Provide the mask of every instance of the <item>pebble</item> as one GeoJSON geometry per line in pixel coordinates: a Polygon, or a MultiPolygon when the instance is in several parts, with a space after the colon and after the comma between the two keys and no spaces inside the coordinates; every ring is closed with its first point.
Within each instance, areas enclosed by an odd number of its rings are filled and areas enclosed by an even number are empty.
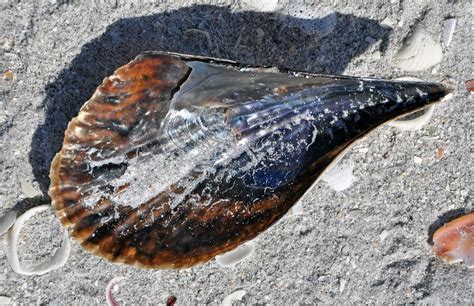
{"type": "Polygon", "coordinates": [[[233,302],[236,301],[241,301],[244,295],[246,295],[247,292],[244,290],[238,290],[226,296],[222,302],[222,306],[232,306],[233,302]]]}
{"type": "Polygon", "coordinates": [[[417,156],[413,156],[413,160],[415,164],[419,164],[418,165],[422,163],[423,160],[421,160],[423,159],[417,156]]]}

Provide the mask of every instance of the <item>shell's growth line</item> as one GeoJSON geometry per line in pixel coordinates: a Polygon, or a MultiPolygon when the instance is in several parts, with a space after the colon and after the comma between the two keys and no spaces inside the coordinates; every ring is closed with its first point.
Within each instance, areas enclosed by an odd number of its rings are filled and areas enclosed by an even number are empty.
{"type": "Polygon", "coordinates": [[[114,261],[154,268],[182,268],[205,262],[217,255],[231,250],[262,232],[282,217],[313,184],[328,167],[353,143],[377,127],[400,116],[423,108],[441,99],[448,92],[440,83],[392,81],[335,76],[313,75],[269,68],[246,67],[229,61],[160,52],[142,54],[107,78],[68,126],[62,148],[52,163],[50,194],[62,223],[73,229],[72,235],[89,251],[114,261]]]}

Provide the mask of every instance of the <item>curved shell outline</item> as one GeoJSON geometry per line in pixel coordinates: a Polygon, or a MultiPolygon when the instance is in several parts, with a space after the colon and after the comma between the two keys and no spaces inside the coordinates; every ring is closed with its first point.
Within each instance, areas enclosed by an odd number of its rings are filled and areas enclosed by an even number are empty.
{"type": "Polygon", "coordinates": [[[440,83],[395,81],[337,76],[314,75],[277,69],[243,66],[230,61],[161,52],[150,52],[141,55],[106,79],[67,127],[62,148],[53,161],[50,174],[51,184],[49,192],[63,225],[73,228],[72,236],[88,250],[109,260],[151,268],[184,268],[205,262],[253,238],[280,219],[314,183],[335,160],[356,141],[377,127],[400,116],[419,110],[438,101],[448,92],[440,83]]]}

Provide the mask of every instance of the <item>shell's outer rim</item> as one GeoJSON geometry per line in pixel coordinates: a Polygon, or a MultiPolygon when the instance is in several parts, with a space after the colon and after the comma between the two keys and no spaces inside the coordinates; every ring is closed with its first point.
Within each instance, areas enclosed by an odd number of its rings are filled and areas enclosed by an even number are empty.
{"type": "Polygon", "coordinates": [[[469,224],[474,222],[474,212],[470,212],[470,213],[463,215],[462,216],[450,221],[446,223],[437,230],[436,231],[433,235],[433,240],[435,240],[439,238],[447,232],[453,229],[466,224],[469,224]]]}
{"type": "Polygon", "coordinates": [[[441,84],[443,83],[439,82],[428,81],[421,79],[417,80],[401,79],[403,80],[393,79],[387,79],[371,77],[361,77],[348,75],[332,74],[321,74],[295,70],[279,66],[279,67],[269,65],[267,66],[260,66],[249,64],[241,63],[228,59],[217,58],[205,56],[196,55],[165,51],[145,51],[135,57],[133,61],[141,59],[141,57],[149,55],[164,55],[177,57],[185,61],[191,61],[196,60],[211,63],[215,63],[234,67],[258,69],[264,68],[265,69],[274,69],[278,72],[283,73],[293,73],[297,75],[311,77],[319,77],[339,79],[354,79],[372,81],[379,81],[401,83],[406,83],[410,84],[426,82],[441,84]]]}
{"type": "MultiPolygon", "coordinates": [[[[187,262],[182,262],[179,264],[161,263],[156,265],[147,265],[143,264],[136,259],[132,261],[118,257],[114,258],[110,253],[100,252],[97,246],[88,245],[76,237],[73,232],[72,238],[92,254],[102,257],[112,262],[123,263],[141,268],[150,269],[184,269],[199,265],[208,262],[217,255],[232,251],[239,246],[262,233],[259,233],[250,239],[244,240],[237,244],[223,246],[215,249],[209,257],[198,259],[195,258],[187,262]]],[[[69,228],[73,226],[64,211],[64,204],[61,198],[57,195],[60,184],[59,171],[64,148],[62,147],[60,151],[55,155],[51,164],[49,176],[51,181],[50,187],[48,193],[52,200],[51,204],[64,227],[69,228]]],[[[422,106],[384,122],[370,130],[359,138],[348,144],[342,148],[335,148],[340,151],[334,157],[332,162],[322,171],[316,176],[312,185],[295,201],[293,205],[297,203],[317,184],[324,173],[333,166],[349,150],[358,142],[364,139],[374,131],[392,121],[407,115],[421,110],[429,106],[442,102],[443,98],[438,99],[440,100],[430,102],[426,105],[422,106]]],[[[107,80],[115,75],[119,69],[130,66],[137,61],[148,55],[166,55],[178,57],[185,60],[199,60],[242,67],[239,63],[230,60],[162,51],[148,51],[138,55],[130,62],[116,69],[112,75],[104,78],[102,84],[107,80]]],[[[293,72],[310,77],[328,77],[338,79],[380,80],[377,78],[363,78],[351,76],[315,74],[304,72],[293,72]]],[[[80,111],[90,103],[98,92],[100,84],[90,99],[83,104],[77,116],[71,119],[65,131],[65,135],[77,125],[80,111]]],[[[287,69],[277,68],[279,72],[291,72],[291,70],[287,69]]],[[[261,66],[242,65],[243,67],[266,68],[261,66]]],[[[392,82],[414,83],[419,82],[405,81],[394,81],[392,82]]],[[[446,89],[446,95],[450,91],[446,89]]],[[[384,81],[391,82],[390,80],[383,80],[384,81]]],[[[270,226],[276,223],[274,222],[270,226]]]]}
{"type": "Polygon", "coordinates": [[[62,267],[66,263],[70,253],[71,248],[68,231],[65,227],[63,230],[63,239],[61,246],[45,261],[32,266],[23,266],[20,261],[17,248],[18,248],[18,241],[20,238],[20,231],[28,220],[35,215],[50,208],[50,206],[46,204],[34,207],[28,210],[17,218],[12,226],[7,233],[7,236],[5,240],[5,252],[7,260],[10,264],[11,267],[16,273],[24,275],[42,275],[54,270],[62,267]]]}

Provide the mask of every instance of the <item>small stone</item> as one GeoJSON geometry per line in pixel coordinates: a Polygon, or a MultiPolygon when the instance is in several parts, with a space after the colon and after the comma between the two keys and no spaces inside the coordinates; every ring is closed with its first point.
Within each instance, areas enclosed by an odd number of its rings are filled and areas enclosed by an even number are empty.
{"type": "Polygon", "coordinates": [[[5,81],[9,81],[7,82],[13,81],[14,77],[14,75],[13,71],[9,70],[8,70],[3,73],[3,80],[5,81]]]}
{"type": "Polygon", "coordinates": [[[445,156],[445,149],[441,147],[437,148],[437,158],[440,160],[444,158],[445,156]]]}
{"type": "Polygon", "coordinates": [[[473,80],[469,80],[465,82],[466,89],[471,92],[474,92],[474,78],[473,80]]]}
{"type": "Polygon", "coordinates": [[[423,159],[417,156],[414,156],[413,159],[414,163],[419,165],[420,164],[421,164],[423,160],[421,160],[423,159]]]}
{"type": "Polygon", "coordinates": [[[388,235],[388,231],[384,230],[383,230],[379,236],[380,241],[382,242],[386,239],[388,235]]]}
{"type": "Polygon", "coordinates": [[[260,40],[264,37],[265,33],[261,28],[257,28],[256,30],[257,38],[260,40]]]}
{"type": "Polygon", "coordinates": [[[3,43],[2,47],[4,50],[5,51],[11,51],[13,48],[13,40],[7,37],[5,37],[3,41],[3,43]]]}
{"type": "Polygon", "coordinates": [[[172,306],[176,303],[177,299],[175,296],[172,295],[168,297],[166,302],[166,306],[172,306]]]}
{"type": "Polygon", "coordinates": [[[343,279],[340,279],[339,282],[339,291],[340,293],[343,292],[347,283],[347,281],[343,279]]]}

